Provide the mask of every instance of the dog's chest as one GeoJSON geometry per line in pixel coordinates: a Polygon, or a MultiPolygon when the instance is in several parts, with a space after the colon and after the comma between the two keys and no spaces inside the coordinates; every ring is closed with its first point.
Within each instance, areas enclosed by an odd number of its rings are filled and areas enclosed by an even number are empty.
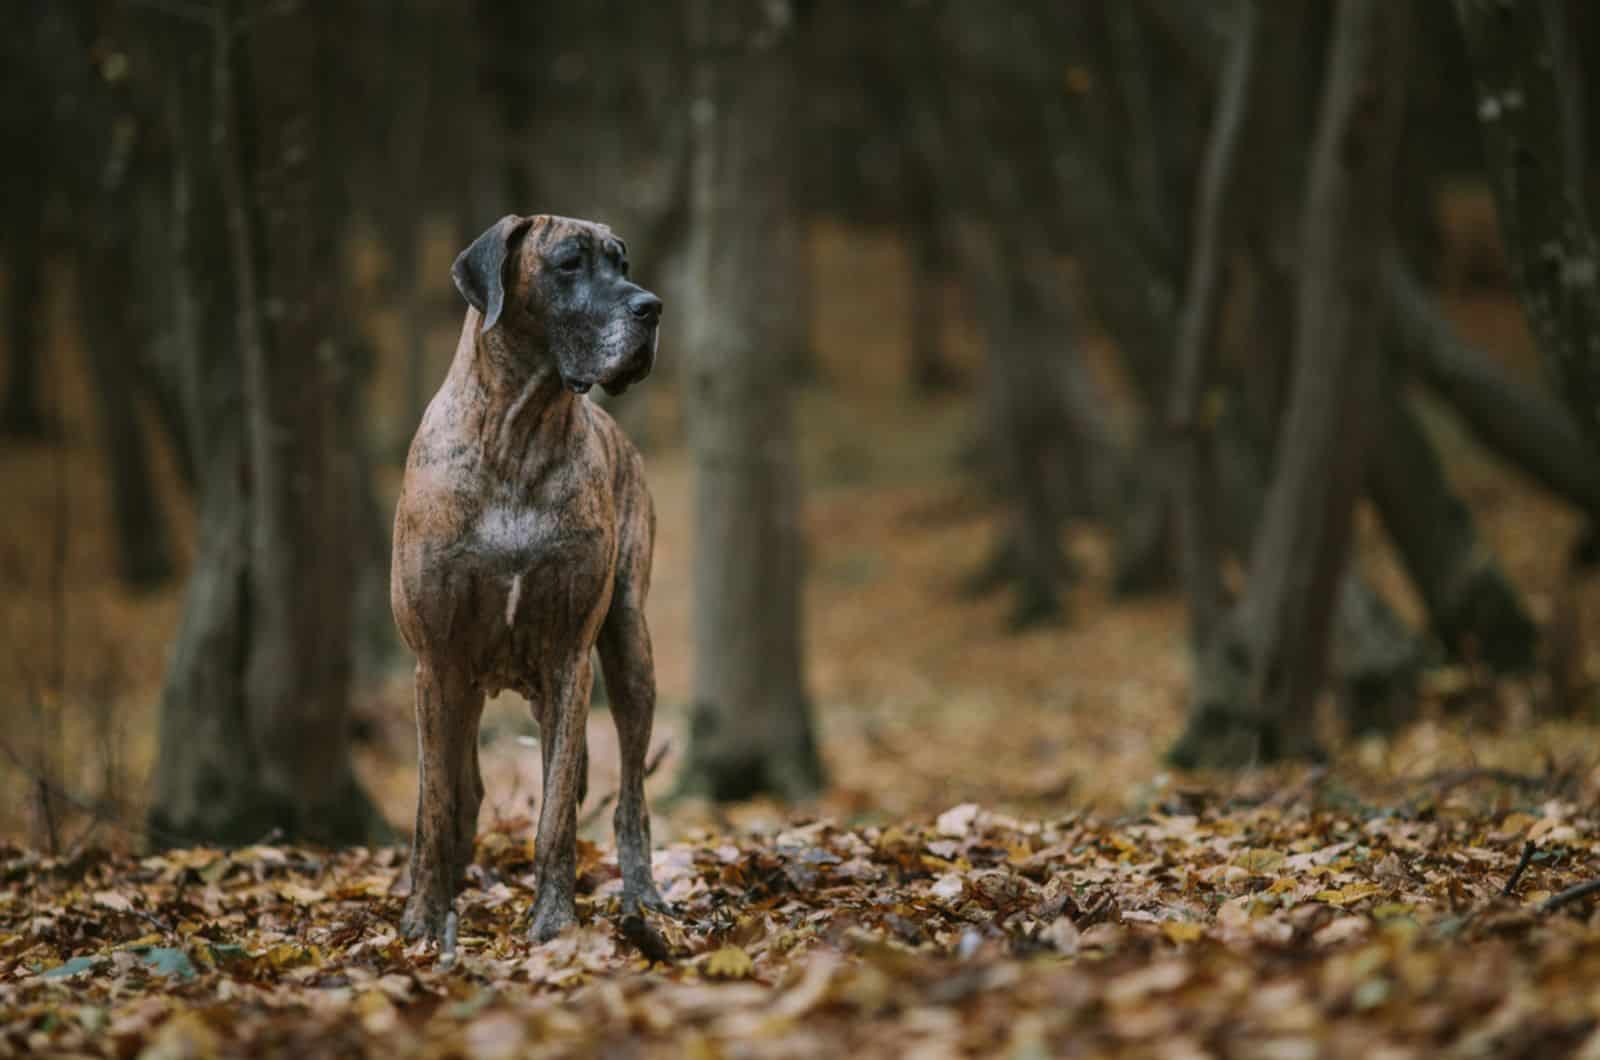
{"type": "Polygon", "coordinates": [[[614,522],[572,505],[550,509],[507,502],[485,506],[471,535],[481,626],[494,632],[487,638],[492,670],[516,670],[519,660],[571,645],[571,650],[588,650],[610,599],[617,547],[614,522]]]}

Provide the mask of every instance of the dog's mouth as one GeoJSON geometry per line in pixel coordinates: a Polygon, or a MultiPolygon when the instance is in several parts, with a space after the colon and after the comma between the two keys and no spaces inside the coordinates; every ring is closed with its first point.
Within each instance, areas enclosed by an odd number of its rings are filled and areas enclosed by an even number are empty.
{"type": "Polygon", "coordinates": [[[604,372],[600,378],[587,378],[562,375],[563,385],[574,394],[581,395],[587,394],[597,384],[609,395],[618,396],[648,376],[652,370],[659,343],[659,331],[653,328],[649,335],[638,342],[627,355],[615,361],[617,367],[607,378],[604,372]]]}
{"type": "Polygon", "coordinates": [[[619,396],[624,393],[633,385],[641,381],[649,375],[652,369],[659,342],[659,331],[653,328],[650,335],[639,343],[623,362],[628,368],[613,379],[602,381],[601,386],[610,396],[619,396]]]}

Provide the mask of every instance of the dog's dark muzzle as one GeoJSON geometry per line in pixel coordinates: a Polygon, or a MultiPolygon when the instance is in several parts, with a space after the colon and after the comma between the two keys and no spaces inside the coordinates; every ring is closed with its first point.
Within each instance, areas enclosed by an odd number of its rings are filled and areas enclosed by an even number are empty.
{"type": "Polygon", "coordinates": [[[661,299],[651,292],[639,288],[626,301],[627,312],[634,321],[643,327],[643,336],[622,361],[612,378],[601,383],[605,390],[612,395],[620,394],[649,375],[653,367],[659,341],[659,321],[663,307],[661,299]]]}
{"type": "Polygon", "coordinates": [[[601,383],[606,392],[614,396],[619,395],[648,376],[653,368],[659,341],[659,328],[652,326],[646,336],[628,355],[612,378],[601,383]]]}

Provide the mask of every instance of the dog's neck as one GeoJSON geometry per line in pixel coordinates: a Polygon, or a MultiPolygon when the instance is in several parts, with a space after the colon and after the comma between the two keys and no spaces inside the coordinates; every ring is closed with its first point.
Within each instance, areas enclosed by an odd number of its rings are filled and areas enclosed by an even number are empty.
{"type": "Polygon", "coordinates": [[[484,461],[508,469],[513,465],[526,469],[530,461],[560,457],[581,415],[583,398],[567,389],[552,359],[537,352],[529,355],[526,336],[512,336],[503,326],[485,334],[481,329],[479,312],[469,307],[451,374],[460,376],[468,399],[468,410],[484,461]]]}

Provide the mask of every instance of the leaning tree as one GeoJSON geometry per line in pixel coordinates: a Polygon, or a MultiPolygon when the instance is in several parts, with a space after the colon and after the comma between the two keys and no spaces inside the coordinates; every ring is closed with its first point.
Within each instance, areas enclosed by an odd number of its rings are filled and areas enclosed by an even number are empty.
{"type": "Polygon", "coordinates": [[[1388,210],[1403,107],[1404,59],[1411,5],[1391,0],[1342,0],[1337,12],[1304,212],[1292,379],[1276,468],[1250,559],[1249,580],[1243,597],[1211,635],[1197,669],[1188,727],[1171,755],[1184,765],[1237,766],[1255,760],[1316,754],[1313,708],[1326,664],[1328,633],[1350,547],[1355,505],[1360,493],[1381,368],[1376,319],[1378,263],[1388,232],[1388,210]]]}

